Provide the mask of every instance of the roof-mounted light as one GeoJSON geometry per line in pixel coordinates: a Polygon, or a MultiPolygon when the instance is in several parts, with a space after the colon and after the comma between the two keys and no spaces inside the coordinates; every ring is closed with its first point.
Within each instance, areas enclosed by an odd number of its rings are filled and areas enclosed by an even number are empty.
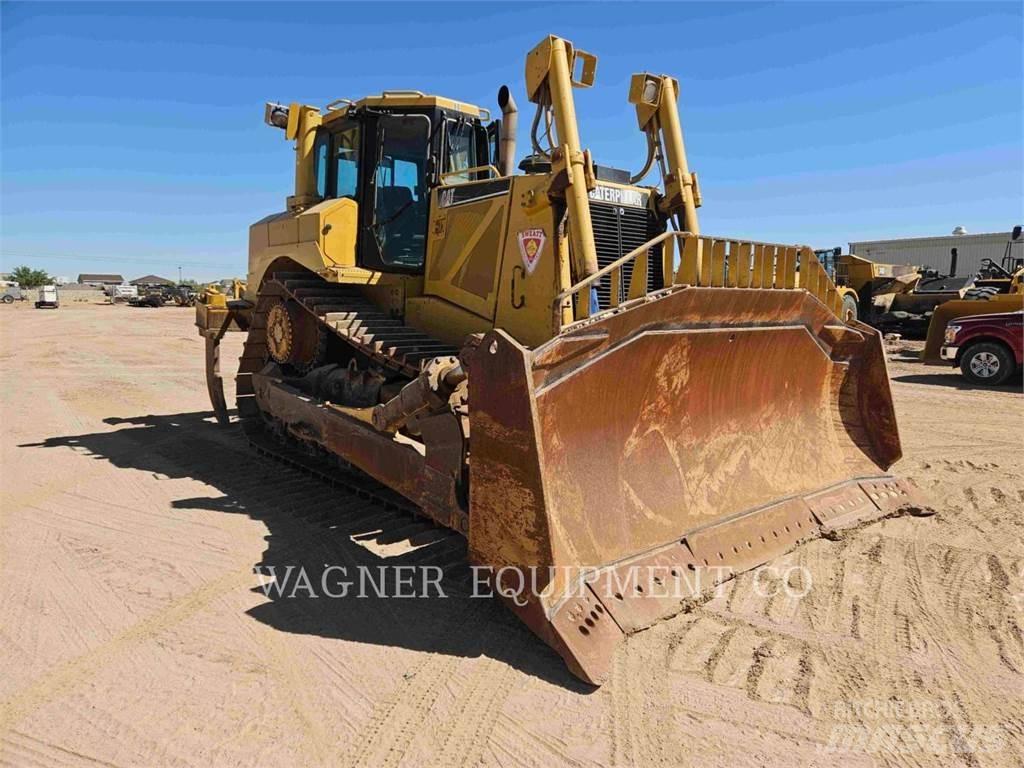
{"type": "Polygon", "coordinates": [[[282,129],[287,129],[289,118],[289,108],[283,105],[270,102],[265,103],[265,123],[270,126],[282,129]]]}

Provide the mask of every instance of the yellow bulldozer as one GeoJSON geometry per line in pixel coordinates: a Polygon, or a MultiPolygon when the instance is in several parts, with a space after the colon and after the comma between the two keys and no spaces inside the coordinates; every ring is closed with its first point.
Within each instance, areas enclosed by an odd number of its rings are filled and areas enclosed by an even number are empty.
{"type": "Polygon", "coordinates": [[[481,567],[511,609],[583,679],[597,685],[606,677],[614,649],[625,636],[679,611],[718,584],[823,533],[913,507],[914,488],[886,471],[902,454],[880,337],[876,330],[842,315],[842,298],[810,248],[702,234],[696,212],[702,201],[697,175],[688,168],[678,110],[679,82],[669,75],[635,74],[628,90],[648,152],[637,172],[601,166],[580,143],[572,91],[593,85],[598,59],[553,35],[542,40],[526,57],[526,96],[534,106],[530,152],[516,168],[517,107],[507,87],[497,94],[502,116],[454,99],[403,90],[317,106],[266,104],[265,120],[295,145],[295,189],[285,209],[251,226],[247,286],[242,299],[199,303],[196,322],[206,341],[207,380],[218,421],[229,423],[219,369],[220,341],[228,330],[247,333],[236,378],[237,416],[246,432],[302,444],[368,476],[424,516],[467,537],[469,563],[481,567]],[[661,183],[641,183],[656,172],[661,183]]]}

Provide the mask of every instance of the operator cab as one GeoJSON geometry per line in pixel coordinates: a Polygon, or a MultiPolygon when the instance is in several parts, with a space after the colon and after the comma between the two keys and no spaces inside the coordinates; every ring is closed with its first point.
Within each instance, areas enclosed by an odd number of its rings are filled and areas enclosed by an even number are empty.
{"type": "Polygon", "coordinates": [[[845,286],[848,282],[848,277],[845,267],[841,261],[842,250],[840,246],[828,249],[820,249],[814,251],[816,257],[830,279],[837,285],[845,286]]]}
{"type": "Polygon", "coordinates": [[[314,168],[318,196],[322,199],[349,198],[359,203],[358,264],[365,269],[384,272],[422,274],[426,252],[430,192],[439,185],[453,185],[497,176],[492,166],[497,163],[499,121],[483,122],[490,118],[488,112],[466,104],[412,92],[386,92],[381,96],[366,98],[337,110],[330,107],[315,135],[314,168]]]}

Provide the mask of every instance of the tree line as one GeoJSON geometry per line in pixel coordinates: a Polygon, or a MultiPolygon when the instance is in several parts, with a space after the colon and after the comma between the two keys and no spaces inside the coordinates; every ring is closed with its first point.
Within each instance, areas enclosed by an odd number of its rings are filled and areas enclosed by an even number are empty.
{"type": "MultiPolygon", "coordinates": [[[[10,273],[9,280],[17,282],[22,288],[31,288],[54,283],[54,278],[45,270],[34,269],[27,266],[22,265],[14,268],[10,273]]],[[[199,288],[199,283],[192,279],[183,279],[182,284],[195,288],[199,288]]]]}
{"type": "Polygon", "coordinates": [[[14,268],[10,274],[10,280],[15,281],[22,287],[27,288],[32,288],[53,283],[53,278],[44,270],[33,269],[27,266],[22,265],[14,268]]]}

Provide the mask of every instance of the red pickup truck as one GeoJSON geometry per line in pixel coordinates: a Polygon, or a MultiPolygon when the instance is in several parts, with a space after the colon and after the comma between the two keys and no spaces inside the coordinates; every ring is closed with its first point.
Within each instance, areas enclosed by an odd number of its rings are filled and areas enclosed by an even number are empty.
{"type": "Polygon", "coordinates": [[[960,317],[950,321],[945,330],[944,344],[941,349],[941,358],[959,367],[964,378],[975,384],[996,386],[1003,383],[1024,364],[1024,311],[960,317]]]}

